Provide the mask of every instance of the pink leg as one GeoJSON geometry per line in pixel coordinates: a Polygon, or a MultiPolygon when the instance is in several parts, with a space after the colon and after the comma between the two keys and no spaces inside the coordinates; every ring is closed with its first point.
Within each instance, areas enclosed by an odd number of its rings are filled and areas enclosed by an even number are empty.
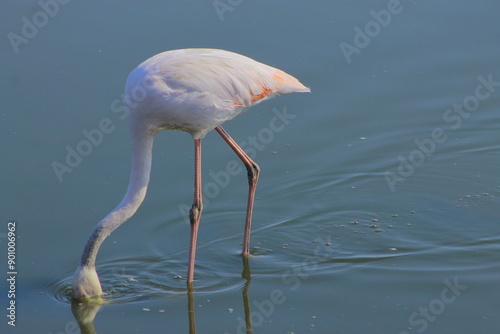
{"type": "Polygon", "coordinates": [[[221,126],[215,127],[215,129],[229,145],[243,162],[247,170],[249,186],[246,219],[244,235],[243,248],[242,255],[246,256],[249,255],[249,251],[250,237],[252,216],[255,194],[260,168],[229,135],[221,126]]]}
{"type": "Polygon", "coordinates": [[[190,243],[189,260],[188,267],[187,282],[189,283],[193,281],[197,239],[199,223],[203,206],[202,200],[201,183],[201,139],[194,140],[195,146],[195,167],[194,190],[194,199],[192,207],[190,211],[191,234],[190,243]]]}

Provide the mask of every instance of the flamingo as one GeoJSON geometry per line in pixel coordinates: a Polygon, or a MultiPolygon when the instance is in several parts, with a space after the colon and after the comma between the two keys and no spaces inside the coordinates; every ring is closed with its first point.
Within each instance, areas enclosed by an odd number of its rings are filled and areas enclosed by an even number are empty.
{"type": "Polygon", "coordinates": [[[132,216],[137,210],[145,197],[149,181],[152,157],[152,148],[154,136],[161,130],[180,130],[190,133],[194,141],[194,199],[189,215],[191,228],[187,278],[188,284],[193,282],[198,229],[203,206],[201,187],[201,141],[208,132],[215,129],[242,161],[247,170],[249,186],[242,256],[249,256],[251,222],[256,186],[260,168],[229,135],[220,125],[241,114],[253,106],[278,95],[297,92],[310,92],[309,88],[300,83],[297,79],[281,70],[264,64],[242,55],[226,50],[193,48],[167,51],[156,55],[143,62],[129,74],[125,88],[125,97],[130,109],[129,122],[131,136],[132,164],[128,187],[124,197],[117,207],[98,223],[89,238],[84,248],[80,263],[74,274],[72,286],[73,297],[78,300],[101,296],[103,292],[95,266],[98,250],[103,241],[117,228],[132,216]]]}

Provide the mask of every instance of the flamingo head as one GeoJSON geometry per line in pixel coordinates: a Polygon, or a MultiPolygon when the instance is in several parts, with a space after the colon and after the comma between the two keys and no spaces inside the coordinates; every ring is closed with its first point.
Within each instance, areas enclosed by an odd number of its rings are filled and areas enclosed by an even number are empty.
{"type": "Polygon", "coordinates": [[[87,299],[95,297],[98,297],[102,295],[102,290],[100,282],[96,271],[94,266],[79,266],[75,271],[72,284],[73,298],[79,300],[87,299]]]}

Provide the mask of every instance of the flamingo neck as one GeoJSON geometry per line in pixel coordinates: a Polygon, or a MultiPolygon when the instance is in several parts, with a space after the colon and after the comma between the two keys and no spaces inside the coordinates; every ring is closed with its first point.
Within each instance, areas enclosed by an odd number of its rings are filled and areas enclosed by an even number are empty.
{"type": "Polygon", "coordinates": [[[148,129],[131,128],[132,142],[132,164],[129,183],[127,191],[124,197],[118,206],[112,211],[96,226],[85,247],[81,260],[81,267],[94,267],[99,248],[103,241],[117,228],[132,216],[137,210],[145,198],[150,176],[151,164],[152,158],[153,132],[148,129]]]}

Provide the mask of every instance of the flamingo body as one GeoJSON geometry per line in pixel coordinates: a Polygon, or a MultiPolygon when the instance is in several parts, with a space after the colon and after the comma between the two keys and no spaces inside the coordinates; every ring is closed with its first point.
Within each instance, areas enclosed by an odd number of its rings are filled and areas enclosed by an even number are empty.
{"type": "Polygon", "coordinates": [[[127,98],[132,106],[137,105],[133,110],[141,118],[147,118],[153,126],[162,129],[182,130],[191,133],[194,139],[202,138],[217,126],[237,116],[256,104],[281,94],[296,92],[309,92],[308,88],[303,85],[295,78],[282,71],[239,54],[227,51],[214,49],[181,49],[161,53],[143,62],[128,77],[125,90],[127,98]],[[147,96],[134,97],[147,89],[147,96]]]}
{"type": "Polygon", "coordinates": [[[117,207],[98,223],[87,242],[82,255],[80,264],[74,274],[72,287],[74,299],[82,299],[101,296],[102,290],[95,266],[96,257],[100,246],[107,236],[133,215],[144,200],[149,182],[152,158],[152,147],[155,134],[165,129],[186,131],[192,135],[195,145],[195,181],[193,205],[190,212],[191,234],[187,281],[193,281],[197,234],[202,210],[201,179],[201,140],[210,130],[216,130],[240,158],[247,169],[249,188],[245,229],[242,255],[249,255],[250,229],[256,185],[260,168],[222,128],[221,124],[239,115],[255,104],[281,94],[311,91],[295,78],[279,69],[263,64],[242,55],[227,51],[212,49],[180,49],[161,53],[145,61],[130,73],[126,83],[125,94],[130,110],[129,124],[131,136],[132,164],[129,183],[126,194],[117,207]]]}

